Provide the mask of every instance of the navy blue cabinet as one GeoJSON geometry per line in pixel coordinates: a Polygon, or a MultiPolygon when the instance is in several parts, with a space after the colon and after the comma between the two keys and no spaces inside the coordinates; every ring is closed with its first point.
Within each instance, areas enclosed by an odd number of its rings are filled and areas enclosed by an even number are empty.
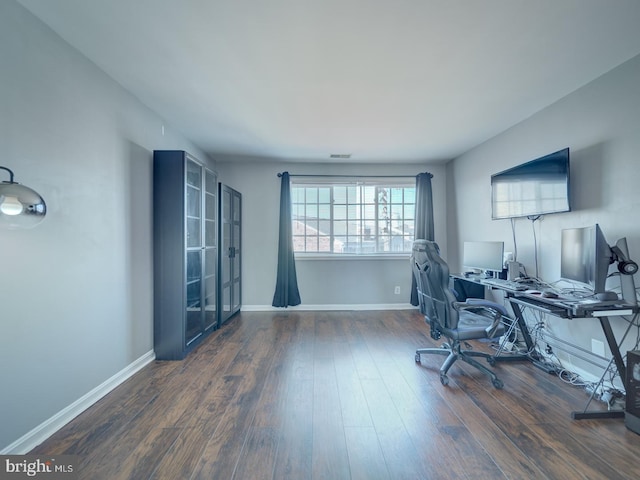
{"type": "Polygon", "coordinates": [[[209,333],[218,327],[218,191],[216,174],[185,151],[155,151],[153,172],[154,238],[154,347],[157,360],[180,360],[209,333]]]}

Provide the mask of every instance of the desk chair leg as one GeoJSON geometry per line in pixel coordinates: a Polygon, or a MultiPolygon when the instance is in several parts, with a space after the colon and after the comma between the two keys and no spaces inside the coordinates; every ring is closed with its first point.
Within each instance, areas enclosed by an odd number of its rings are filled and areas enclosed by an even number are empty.
{"type": "Polygon", "coordinates": [[[483,352],[467,351],[461,351],[459,342],[454,341],[451,346],[445,343],[439,348],[425,348],[416,350],[415,359],[416,363],[420,363],[422,354],[434,354],[448,356],[440,369],[440,381],[445,386],[449,384],[449,380],[447,374],[449,369],[459,358],[469,364],[473,366],[489,377],[493,385],[497,389],[502,389],[504,384],[495,374],[495,373],[471,357],[479,357],[486,358],[490,364],[495,363],[494,358],[490,355],[483,352]]]}
{"type": "Polygon", "coordinates": [[[420,363],[421,359],[421,354],[435,354],[448,356],[451,352],[450,353],[450,348],[448,344],[444,344],[439,348],[425,348],[416,350],[415,359],[415,363],[420,363]]]}
{"type": "Polygon", "coordinates": [[[495,373],[470,356],[462,354],[464,355],[460,355],[460,358],[467,363],[475,367],[488,376],[489,376],[493,385],[497,389],[503,389],[504,384],[495,374],[495,373]]]}
{"type": "Polygon", "coordinates": [[[482,352],[472,351],[468,350],[464,350],[461,354],[471,357],[478,357],[485,358],[489,364],[490,365],[494,367],[496,363],[496,359],[493,355],[482,352]]]}

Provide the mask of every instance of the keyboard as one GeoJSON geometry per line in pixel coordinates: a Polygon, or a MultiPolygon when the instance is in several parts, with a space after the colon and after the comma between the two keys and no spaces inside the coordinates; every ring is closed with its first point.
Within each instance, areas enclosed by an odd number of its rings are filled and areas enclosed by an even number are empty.
{"type": "Polygon", "coordinates": [[[508,290],[519,291],[524,291],[531,288],[531,286],[521,282],[517,282],[509,280],[490,278],[486,279],[482,279],[482,283],[486,285],[493,286],[508,290]]]}

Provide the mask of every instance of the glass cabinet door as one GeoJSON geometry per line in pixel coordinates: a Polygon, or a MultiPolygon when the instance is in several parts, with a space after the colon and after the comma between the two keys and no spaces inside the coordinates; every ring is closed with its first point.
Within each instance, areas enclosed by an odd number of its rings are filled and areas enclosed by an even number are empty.
{"type": "Polygon", "coordinates": [[[205,329],[216,328],[218,323],[217,312],[217,228],[216,220],[217,216],[217,179],[214,173],[205,169],[205,200],[204,204],[205,212],[205,231],[204,288],[203,297],[204,301],[205,329]]]}
{"type": "Polygon", "coordinates": [[[186,185],[186,244],[187,248],[192,248],[201,247],[202,243],[201,235],[202,213],[202,167],[192,161],[187,160],[186,185]]]}
{"type": "Polygon", "coordinates": [[[220,184],[220,191],[219,195],[220,203],[220,263],[219,267],[220,271],[220,322],[222,323],[240,310],[241,302],[241,194],[228,186],[220,184]]]}
{"type": "Polygon", "coordinates": [[[205,174],[205,247],[217,247],[217,224],[216,220],[217,216],[217,179],[214,173],[206,169],[205,174]]]}
{"type": "Polygon", "coordinates": [[[231,256],[232,250],[231,236],[232,232],[231,201],[231,190],[224,186],[221,191],[221,216],[220,220],[221,224],[221,280],[221,297],[222,321],[226,320],[229,316],[232,308],[231,297],[232,293],[231,282],[231,278],[232,260],[231,256]]]}
{"type": "Polygon", "coordinates": [[[185,340],[187,345],[200,336],[203,331],[203,313],[202,290],[203,286],[202,277],[203,266],[202,237],[202,184],[203,180],[202,167],[191,160],[187,160],[186,173],[186,256],[186,311],[185,340]]]}
{"type": "Polygon", "coordinates": [[[202,304],[201,300],[202,276],[202,256],[200,250],[187,251],[186,260],[186,270],[187,274],[186,283],[186,325],[185,340],[187,345],[197,338],[202,332],[202,304]]]}
{"type": "Polygon", "coordinates": [[[240,309],[241,303],[241,197],[239,193],[234,191],[233,196],[233,240],[232,275],[233,279],[232,296],[232,311],[236,311],[240,309]]]}

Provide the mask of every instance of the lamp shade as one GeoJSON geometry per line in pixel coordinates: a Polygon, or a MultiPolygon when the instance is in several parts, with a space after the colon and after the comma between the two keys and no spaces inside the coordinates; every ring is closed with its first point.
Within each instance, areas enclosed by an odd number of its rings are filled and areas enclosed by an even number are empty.
{"type": "Polygon", "coordinates": [[[11,229],[30,228],[35,226],[43,220],[46,214],[46,205],[42,197],[32,189],[18,183],[11,181],[8,182],[4,181],[0,185],[0,226],[11,229]]]}

